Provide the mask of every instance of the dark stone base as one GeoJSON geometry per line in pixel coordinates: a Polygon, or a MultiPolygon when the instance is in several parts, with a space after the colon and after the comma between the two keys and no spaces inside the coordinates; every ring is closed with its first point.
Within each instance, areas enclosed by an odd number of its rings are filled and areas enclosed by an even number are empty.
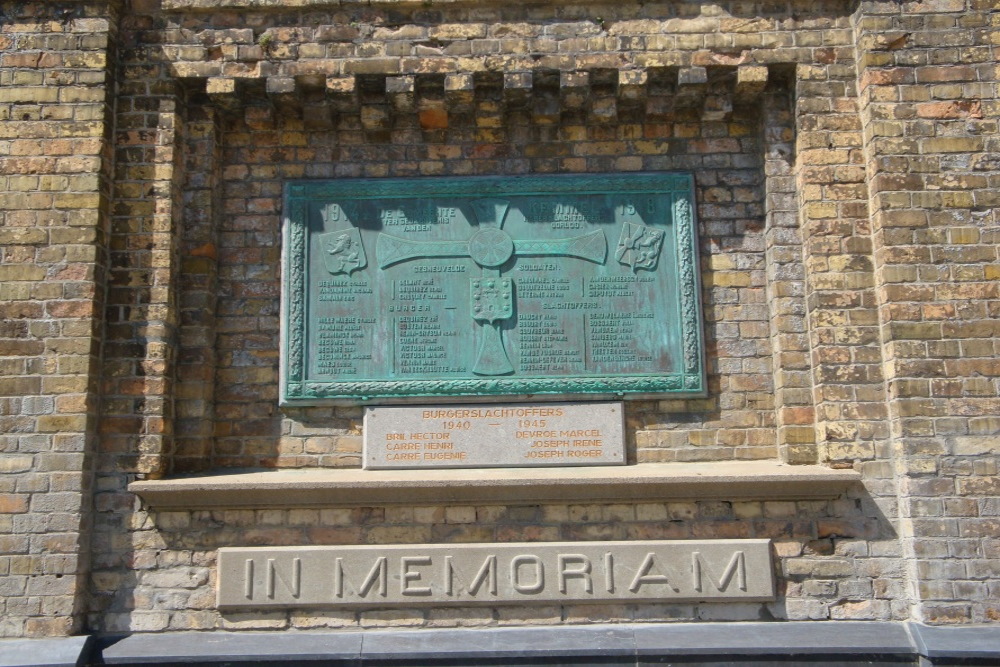
{"type": "Polygon", "coordinates": [[[85,636],[42,639],[10,639],[0,640],[0,667],[76,667],[87,664],[87,659],[93,652],[94,638],[85,636]]]}
{"type": "Polygon", "coordinates": [[[470,629],[270,633],[245,632],[163,633],[101,638],[92,643],[81,637],[61,640],[11,640],[0,642],[0,667],[29,667],[83,665],[157,666],[161,667],[201,665],[252,666],[325,665],[341,667],[427,667],[433,665],[452,667],[530,666],[621,667],[684,666],[713,667],[784,667],[794,665],[815,665],[823,667],[948,667],[962,665],[1000,665],[1000,626],[932,627],[915,624],[866,622],[776,622],[758,623],[639,624],[470,629]]]}

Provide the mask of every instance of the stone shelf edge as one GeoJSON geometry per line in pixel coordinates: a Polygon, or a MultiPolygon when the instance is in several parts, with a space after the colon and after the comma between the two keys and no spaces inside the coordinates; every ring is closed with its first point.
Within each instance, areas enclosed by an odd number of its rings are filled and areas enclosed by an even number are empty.
{"type": "Polygon", "coordinates": [[[698,500],[803,500],[836,498],[861,479],[859,472],[815,466],[791,466],[772,461],[745,461],[709,463],[678,463],[569,468],[520,468],[369,471],[360,469],[293,469],[203,474],[159,480],[134,481],[128,487],[156,511],[212,509],[371,506],[405,504],[515,504],[698,500]]]}
{"type": "Polygon", "coordinates": [[[226,0],[220,4],[219,0],[162,0],[161,11],[195,10],[217,10],[221,7],[238,10],[298,9],[327,6],[332,6],[336,7],[341,5],[365,7],[374,6],[401,6],[405,5],[432,6],[473,4],[475,0],[226,0]]]}

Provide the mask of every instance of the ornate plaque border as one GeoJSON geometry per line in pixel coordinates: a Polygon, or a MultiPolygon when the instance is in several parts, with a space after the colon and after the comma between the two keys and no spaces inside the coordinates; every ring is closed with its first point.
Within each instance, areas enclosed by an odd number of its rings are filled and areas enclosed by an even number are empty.
{"type": "Polygon", "coordinates": [[[706,392],[704,343],[700,289],[697,222],[694,212],[694,181],[690,173],[660,172],[654,173],[507,176],[393,179],[355,179],[290,182],[285,186],[283,220],[283,269],[280,401],[282,405],[353,404],[413,402],[422,398],[468,400],[478,397],[493,399],[498,396],[564,399],[573,397],[643,399],[664,395],[703,396],[706,392]],[[346,196],[356,199],[408,196],[426,197],[464,195],[481,197],[509,194],[526,195],[577,194],[582,191],[593,194],[655,191],[672,197],[673,223],[676,240],[683,362],[683,372],[652,375],[596,377],[524,378],[510,377],[472,377],[463,379],[338,381],[326,382],[307,379],[303,347],[306,336],[306,265],[307,205],[311,202],[346,196]]]}

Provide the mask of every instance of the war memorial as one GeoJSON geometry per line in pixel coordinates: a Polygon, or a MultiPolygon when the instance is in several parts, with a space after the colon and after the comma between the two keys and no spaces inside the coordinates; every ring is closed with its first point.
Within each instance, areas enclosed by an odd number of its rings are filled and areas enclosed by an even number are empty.
{"type": "Polygon", "coordinates": [[[1000,7],[995,0],[621,0],[16,0],[0,7],[0,665],[324,664],[329,665],[987,665],[1000,663],[1000,215],[1000,7]]]}

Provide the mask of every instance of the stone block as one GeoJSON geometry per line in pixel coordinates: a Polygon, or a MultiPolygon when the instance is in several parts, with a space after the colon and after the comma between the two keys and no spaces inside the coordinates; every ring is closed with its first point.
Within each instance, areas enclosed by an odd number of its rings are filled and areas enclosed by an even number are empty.
{"type": "Polygon", "coordinates": [[[90,636],[43,639],[0,640],[0,667],[74,667],[88,662],[95,643],[90,636]]]}

